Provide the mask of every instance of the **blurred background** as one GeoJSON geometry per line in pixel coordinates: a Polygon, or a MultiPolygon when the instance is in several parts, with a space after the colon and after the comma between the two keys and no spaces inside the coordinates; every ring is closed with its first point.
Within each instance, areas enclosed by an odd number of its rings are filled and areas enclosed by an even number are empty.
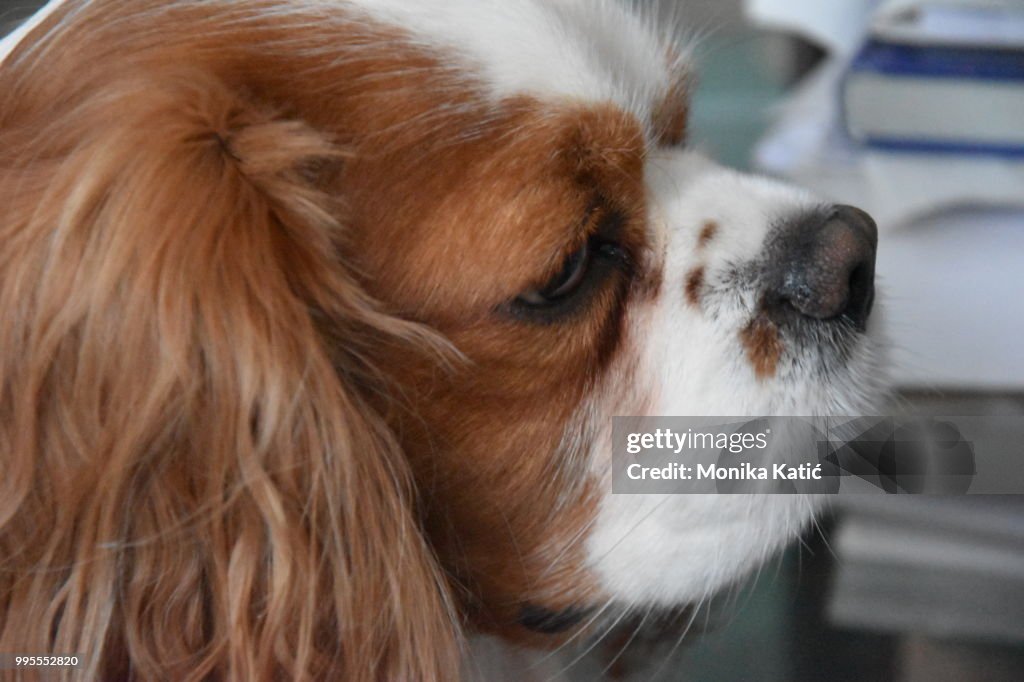
{"type": "MultiPolygon", "coordinates": [[[[880,323],[889,342],[897,399],[892,409],[906,413],[991,417],[990,434],[1011,466],[1024,466],[1024,428],[1024,390],[1024,0],[668,0],[666,10],[681,17],[687,38],[697,38],[700,80],[692,102],[691,143],[726,164],[790,179],[836,201],[859,205],[874,215],[880,227],[878,274],[880,323]]],[[[677,619],[666,638],[612,632],[573,668],[579,681],[607,668],[620,679],[697,680],[966,682],[1024,680],[1024,496],[841,497],[832,513],[783,556],[744,585],[677,619]],[[690,634],[677,646],[677,634],[688,624],[690,634]]],[[[0,35],[42,4],[25,0],[0,0],[0,35]]]]}

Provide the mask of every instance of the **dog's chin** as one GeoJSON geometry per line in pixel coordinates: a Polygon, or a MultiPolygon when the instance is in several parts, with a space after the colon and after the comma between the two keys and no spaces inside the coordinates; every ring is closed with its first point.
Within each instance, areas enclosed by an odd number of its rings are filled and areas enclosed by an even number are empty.
{"type": "Polygon", "coordinates": [[[804,528],[823,504],[822,496],[800,495],[613,495],[606,499],[604,518],[617,520],[603,524],[588,542],[602,584],[617,602],[636,607],[672,607],[704,603],[720,590],[730,587],[778,552],[804,528]]]}
{"type": "MultiPolygon", "coordinates": [[[[827,505],[829,496],[814,494],[727,494],[611,495],[605,497],[588,544],[588,554],[605,593],[627,609],[675,608],[702,604],[720,591],[731,588],[776,555],[810,525],[813,518],[827,505]]],[[[720,364],[713,364],[702,385],[710,387],[700,403],[673,400],[671,386],[665,390],[654,414],[672,415],[765,416],[837,416],[877,414],[884,398],[884,371],[873,328],[858,329],[840,320],[777,324],[783,349],[772,377],[758,378],[750,371],[742,344],[720,345],[720,364]]],[[[671,369],[678,376],[693,367],[684,363],[671,369]]]]}

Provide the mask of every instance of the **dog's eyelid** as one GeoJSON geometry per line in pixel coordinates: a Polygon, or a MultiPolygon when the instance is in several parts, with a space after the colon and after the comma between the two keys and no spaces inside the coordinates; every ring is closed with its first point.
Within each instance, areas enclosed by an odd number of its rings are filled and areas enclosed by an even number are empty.
{"type": "Polygon", "coordinates": [[[595,195],[587,205],[582,217],[572,231],[571,237],[559,251],[553,255],[544,281],[558,274],[566,262],[587,245],[591,244],[596,247],[618,242],[623,222],[623,214],[619,209],[615,208],[601,195],[595,195]]]}
{"type": "Polygon", "coordinates": [[[616,272],[627,277],[632,274],[632,260],[627,246],[621,243],[626,217],[623,211],[609,206],[603,202],[595,202],[588,210],[583,223],[585,229],[576,237],[581,241],[562,257],[557,270],[545,277],[541,283],[530,287],[519,293],[509,305],[512,312],[536,321],[551,323],[567,318],[585,304],[616,272]]]}
{"type": "Polygon", "coordinates": [[[621,243],[625,217],[623,211],[613,206],[599,194],[589,204],[576,232],[569,243],[553,259],[554,266],[545,281],[559,274],[563,269],[566,263],[583,250],[589,247],[592,255],[598,252],[607,253],[611,248],[620,253],[627,253],[625,246],[621,243]]]}
{"type": "Polygon", "coordinates": [[[541,306],[547,303],[572,294],[582,281],[590,267],[592,252],[590,240],[584,242],[582,246],[569,254],[563,261],[558,272],[543,285],[528,289],[519,296],[519,300],[527,304],[541,306]]]}

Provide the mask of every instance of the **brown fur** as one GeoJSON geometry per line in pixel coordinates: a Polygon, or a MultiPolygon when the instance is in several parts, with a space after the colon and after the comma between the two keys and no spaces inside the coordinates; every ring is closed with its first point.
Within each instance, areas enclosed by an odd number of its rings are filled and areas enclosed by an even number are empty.
{"type": "MultiPolygon", "coordinates": [[[[524,598],[559,609],[591,595],[580,569],[581,545],[564,552],[593,514],[593,492],[586,486],[587,474],[559,444],[581,399],[592,390],[620,341],[624,301],[630,293],[622,276],[597,297],[586,314],[553,328],[521,322],[499,308],[527,285],[544,281],[582,237],[580,219],[597,197],[600,211],[621,210],[628,216],[624,242],[639,250],[644,246],[639,131],[615,111],[570,112],[553,118],[520,102],[507,110],[514,137],[498,126],[478,142],[440,151],[436,160],[429,157],[422,177],[414,170],[403,206],[366,206],[388,212],[367,219],[380,228],[372,235],[391,248],[369,241],[360,245],[369,289],[439,329],[471,361],[470,369],[438,374],[435,368],[391,354],[380,363],[407,385],[405,404],[392,409],[417,415],[404,418],[406,450],[426,492],[428,525],[439,552],[469,595],[469,608],[481,625],[510,635],[524,598]],[[594,158],[590,149],[631,149],[594,158]],[[488,187],[486,195],[464,193],[465,187],[488,187]],[[448,249],[436,249],[439,233],[448,249]],[[499,146],[491,136],[507,138],[499,146]]],[[[371,178],[373,171],[353,171],[354,177],[371,178]]]]}
{"type": "Polygon", "coordinates": [[[775,375],[783,349],[777,326],[763,314],[759,314],[740,332],[740,338],[756,376],[760,379],[767,379],[775,375]]]}
{"type": "Polygon", "coordinates": [[[544,281],[593,226],[580,220],[592,206],[624,215],[623,246],[638,257],[644,252],[643,124],[610,107],[553,110],[529,99],[488,104],[437,58],[379,26],[313,23],[300,15],[262,18],[270,0],[221,7],[109,0],[68,4],[38,34],[73,10],[79,18],[52,43],[25,43],[0,73],[0,202],[0,305],[8,317],[0,335],[0,651],[81,652],[87,677],[220,678],[453,679],[461,621],[523,637],[514,620],[524,599],[561,609],[594,596],[580,563],[582,534],[594,512],[594,494],[577,453],[563,446],[574,412],[617,351],[625,301],[632,293],[625,275],[616,275],[572,322],[552,328],[517,320],[505,307],[524,287],[544,281]]]}
{"type": "Polygon", "coordinates": [[[686,277],[684,291],[687,302],[696,307],[700,307],[701,301],[701,297],[704,285],[705,275],[705,270],[704,266],[700,266],[691,270],[686,277]]]}
{"type": "Polygon", "coordinates": [[[687,71],[678,74],[663,98],[658,102],[652,118],[657,142],[665,146],[679,146],[685,143],[688,131],[689,109],[689,95],[692,90],[693,75],[687,71]]]}
{"type": "Polygon", "coordinates": [[[698,238],[698,248],[705,248],[717,235],[719,229],[719,225],[716,221],[710,220],[703,225],[698,238]]]}
{"type": "Polygon", "coordinates": [[[414,350],[425,338],[417,328],[380,315],[338,264],[331,240],[338,227],[329,198],[308,185],[300,172],[304,164],[337,158],[338,152],[323,136],[297,123],[275,119],[199,73],[144,83],[120,82],[100,107],[85,102],[76,119],[51,119],[35,164],[11,166],[7,155],[0,185],[14,216],[3,224],[2,305],[12,313],[2,342],[4,487],[0,512],[4,624],[0,650],[79,652],[90,665],[84,676],[112,678],[129,663],[141,678],[198,679],[210,673],[249,680],[279,674],[301,679],[334,671],[346,679],[425,678],[453,669],[455,641],[441,575],[412,515],[410,476],[394,439],[363,399],[359,384],[373,384],[359,358],[361,348],[384,337],[414,350]],[[349,345],[342,353],[324,346],[311,310],[346,326],[349,345]]]}

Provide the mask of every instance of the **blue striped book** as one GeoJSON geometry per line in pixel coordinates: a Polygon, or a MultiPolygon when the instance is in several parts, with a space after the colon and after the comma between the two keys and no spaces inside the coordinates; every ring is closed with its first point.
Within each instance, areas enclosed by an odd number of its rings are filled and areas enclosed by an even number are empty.
{"type": "Polygon", "coordinates": [[[912,152],[992,155],[1024,159],[1024,49],[998,49],[900,44],[872,40],[867,43],[852,62],[843,87],[843,110],[847,128],[852,137],[870,147],[912,152]]]}

